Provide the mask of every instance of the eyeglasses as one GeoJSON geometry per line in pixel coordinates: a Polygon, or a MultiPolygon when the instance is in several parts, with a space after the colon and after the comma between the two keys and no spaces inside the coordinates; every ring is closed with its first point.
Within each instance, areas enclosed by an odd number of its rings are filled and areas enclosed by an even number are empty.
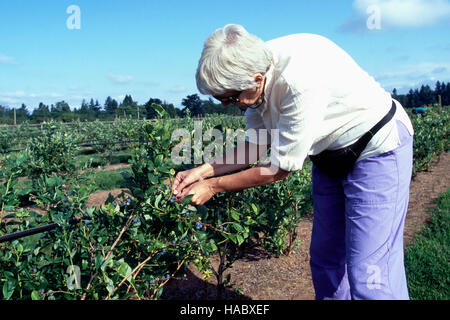
{"type": "Polygon", "coordinates": [[[242,93],[244,91],[240,91],[235,94],[231,96],[223,98],[215,96],[213,96],[214,98],[218,100],[222,103],[227,104],[232,104],[240,102],[239,97],[242,93]]]}

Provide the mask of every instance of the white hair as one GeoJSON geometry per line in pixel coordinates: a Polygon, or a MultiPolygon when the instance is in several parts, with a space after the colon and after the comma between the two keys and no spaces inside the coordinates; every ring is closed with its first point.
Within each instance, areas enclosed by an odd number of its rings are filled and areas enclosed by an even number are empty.
{"type": "Polygon", "coordinates": [[[224,27],[216,30],[205,42],[204,46],[197,70],[196,75],[197,87],[202,94],[219,95],[231,90],[242,91],[257,87],[253,75],[257,73],[265,74],[269,68],[273,60],[272,54],[262,39],[248,33],[242,25],[229,24],[224,27]]]}

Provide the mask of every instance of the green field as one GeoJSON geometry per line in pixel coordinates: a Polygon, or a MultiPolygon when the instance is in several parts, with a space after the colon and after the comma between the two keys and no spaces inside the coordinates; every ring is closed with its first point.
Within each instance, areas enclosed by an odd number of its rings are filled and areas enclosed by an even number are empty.
{"type": "Polygon", "coordinates": [[[405,262],[410,298],[417,300],[450,300],[450,194],[450,188],[445,193],[441,195],[437,201],[437,206],[433,211],[429,224],[425,226],[423,230],[405,250],[405,262]]]}

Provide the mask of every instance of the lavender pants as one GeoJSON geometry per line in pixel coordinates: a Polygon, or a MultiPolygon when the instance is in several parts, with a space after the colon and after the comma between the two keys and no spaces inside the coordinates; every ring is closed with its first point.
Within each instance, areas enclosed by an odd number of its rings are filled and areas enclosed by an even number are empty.
{"type": "Polygon", "coordinates": [[[409,300],[404,265],[403,231],[409,198],[409,189],[412,171],[412,150],[413,138],[403,124],[397,120],[397,124],[401,145],[392,151],[380,155],[369,157],[357,162],[351,173],[344,179],[331,179],[313,165],[313,184],[314,216],[310,250],[310,263],[316,299],[380,299],[387,300],[398,299],[409,300]]]}

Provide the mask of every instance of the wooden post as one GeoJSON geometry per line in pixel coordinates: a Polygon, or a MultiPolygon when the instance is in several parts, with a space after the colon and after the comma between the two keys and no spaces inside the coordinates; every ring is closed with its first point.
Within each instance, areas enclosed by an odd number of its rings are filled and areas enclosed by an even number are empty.
{"type": "Polygon", "coordinates": [[[14,125],[17,125],[16,120],[16,108],[13,109],[14,117],[14,125]]]}
{"type": "Polygon", "coordinates": [[[441,95],[438,95],[438,103],[441,108],[442,108],[442,99],[441,95]]]}

